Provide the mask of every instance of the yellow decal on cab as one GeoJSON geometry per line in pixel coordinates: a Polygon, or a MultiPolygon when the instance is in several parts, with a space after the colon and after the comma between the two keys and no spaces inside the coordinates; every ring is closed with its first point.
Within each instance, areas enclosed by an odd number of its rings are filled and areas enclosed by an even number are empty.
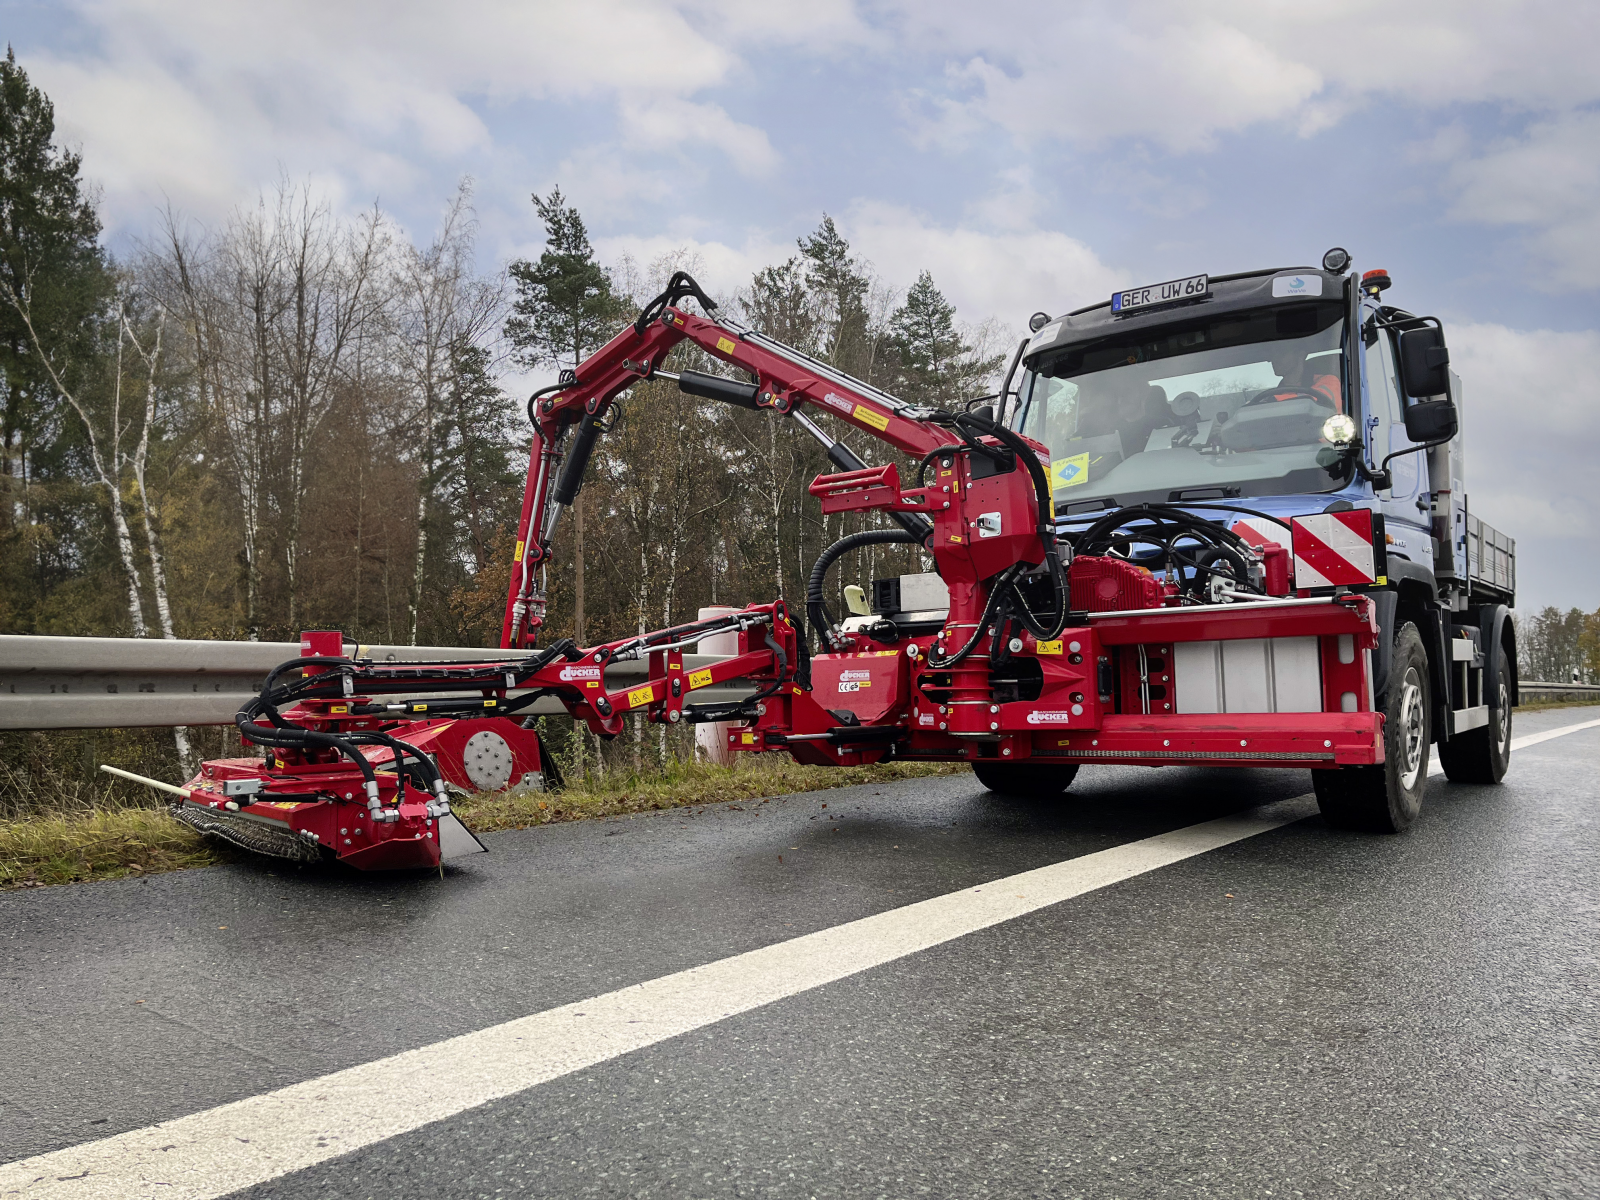
{"type": "Polygon", "coordinates": [[[1052,461],[1050,474],[1053,489],[1076,486],[1089,482],[1089,456],[1087,452],[1052,461]]]}

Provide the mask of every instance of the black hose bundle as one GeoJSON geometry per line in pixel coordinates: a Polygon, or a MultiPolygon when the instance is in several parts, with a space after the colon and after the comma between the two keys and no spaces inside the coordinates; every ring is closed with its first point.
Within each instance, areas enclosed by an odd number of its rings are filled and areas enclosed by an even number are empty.
{"type": "MultiPolygon", "coordinates": [[[[1073,539],[1075,552],[1082,555],[1115,554],[1142,565],[1171,566],[1178,574],[1182,590],[1198,594],[1206,577],[1228,578],[1238,587],[1257,594],[1265,594],[1250,572],[1251,550],[1244,539],[1215,520],[1187,511],[1185,507],[1168,504],[1144,504],[1124,507],[1097,519],[1073,539]],[[1135,556],[1134,547],[1154,546],[1154,554],[1135,556]]],[[[1244,512],[1283,524],[1278,518],[1222,505],[1228,512],[1244,512]]]]}
{"type": "MultiPolygon", "coordinates": [[[[530,677],[561,656],[571,660],[580,657],[572,640],[563,639],[512,666],[497,664],[445,673],[439,663],[397,663],[375,668],[341,656],[296,657],[275,667],[264,681],[260,693],[235,715],[235,724],[243,736],[257,745],[302,751],[334,750],[350,760],[361,771],[369,799],[376,794],[377,777],[371,763],[358,747],[377,744],[391,751],[401,796],[409,774],[420,780],[422,789],[442,797],[445,783],[433,759],[400,739],[376,729],[333,734],[304,728],[283,718],[280,708],[304,699],[346,695],[346,682],[361,668],[363,676],[360,690],[369,694],[408,692],[442,685],[454,690],[478,691],[503,685],[508,668],[515,676],[530,677]],[[280,685],[282,675],[311,666],[332,669],[280,685]]],[[[535,692],[499,709],[508,714],[538,698],[535,692]]]]}
{"type": "Polygon", "coordinates": [[[899,529],[881,529],[860,532],[846,536],[825,549],[814,564],[808,581],[806,603],[807,618],[817,634],[824,649],[833,645],[834,623],[825,603],[825,576],[830,566],[845,553],[864,546],[882,544],[908,544],[921,545],[923,539],[909,532],[899,529]]]}
{"type": "MultiPolygon", "coordinates": [[[[984,619],[959,657],[969,653],[992,620],[999,629],[1015,618],[1039,641],[1054,640],[1066,625],[1070,610],[1070,596],[1066,574],[1056,547],[1057,538],[1052,518],[1052,495],[1048,475],[1031,448],[1019,435],[991,418],[978,413],[940,414],[933,419],[959,433],[967,450],[994,458],[1005,453],[978,440],[981,435],[991,436],[1005,447],[1028,473],[1033,485],[1037,512],[1035,530],[1044,549],[1044,566],[1051,583],[1052,609],[1044,614],[1033,612],[1022,590],[1023,569],[1014,568],[998,577],[984,619]]],[[[951,661],[930,655],[930,665],[948,665],[951,661]]],[[[924,459],[923,471],[933,456],[924,459]]]]}
{"type": "MultiPolygon", "coordinates": [[[[1051,492],[1047,474],[1031,448],[1020,436],[985,414],[939,412],[929,419],[955,432],[961,441],[929,451],[918,466],[918,486],[924,485],[927,467],[936,457],[964,452],[987,457],[1003,468],[1014,469],[1018,463],[1028,473],[1033,487],[1037,516],[1034,530],[1044,549],[1044,567],[1049,577],[1053,599],[1050,611],[1036,614],[1029,605],[1021,584],[1026,570],[1022,563],[1006,569],[996,577],[983,615],[967,644],[950,655],[930,654],[929,665],[942,668],[954,665],[972,653],[992,626],[1002,632],[1010,621],[1017,621],[1040,641],[1056,638],[1066,624],[1070,610],[1068,583],[1056,547],[1056,535],[1051,516],[1051,492]],[[985,435],[1001,443],[995,447],[980,440],[985,435]]],[[[923,544],[923,539],[901,530],[873,530],[847,536],[827,548],[815,563],[807,587],[807,614],[825,648],[833,644],[833,621],[826,607],[824,581],[828,568],[845,552],[867,545],[900,543],[923,544]]]]}

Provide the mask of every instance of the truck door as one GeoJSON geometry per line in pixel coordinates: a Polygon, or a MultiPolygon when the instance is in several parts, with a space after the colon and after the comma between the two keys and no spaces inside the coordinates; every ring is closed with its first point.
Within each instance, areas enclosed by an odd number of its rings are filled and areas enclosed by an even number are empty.
{"type": "MultiPolygon", "coordinates": [[[[1370,408],[1367,418],[1371,431],[1371,450],[1374,466],[1388,455],[1415,445],[1407,436],[1402,417],[1391,332],[1379,328],[1375,341],[1364,347],[1363,377],[1367,382],[1367,396],[1370,408]]],[[[1422,454],[1409,454],[1391,461],[1393,488],[1378,494],[1390,533],[1410,544],[1392,547],[1414,561],[1431,565],[1424,538],[1430,524],[1430,502],[1422,454]]]]}

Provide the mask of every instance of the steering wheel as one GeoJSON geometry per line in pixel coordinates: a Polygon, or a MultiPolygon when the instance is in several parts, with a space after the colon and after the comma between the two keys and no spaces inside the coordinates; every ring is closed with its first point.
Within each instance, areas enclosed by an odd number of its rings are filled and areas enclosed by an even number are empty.
{"type": "Polygon", "coordinates": [[[1241,407],[1247,407],[1299,397],[1309,398],[1322,405],[1331,408],[1336,406],[1321,392],[1289,386],[1280,385],[1257,393],[1241,407]]]}

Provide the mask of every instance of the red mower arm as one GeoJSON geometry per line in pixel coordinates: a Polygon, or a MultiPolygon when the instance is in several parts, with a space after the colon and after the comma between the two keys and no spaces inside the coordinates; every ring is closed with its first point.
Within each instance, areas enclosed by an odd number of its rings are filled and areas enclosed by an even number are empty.
{"type": "MultiPolygon", "coordinates": [[[[935,411],[915,407],[733,320],[695,316],[675,306],[692,295],[708,313],[717,308],[686,275],[680,272],[634,322],[552,388],[533,396],[528,407],[535,429],[503,623],[502,646],[513,650],[534,647],[544,622],[544,589],[536,581],[552,557],[551,540],[562,511],[575,500],[588,461],[614,399],[636,383],[654,379],[675,381],[683,392],[751,409],[792,416],[826,447],[833,462],[844,471],[861,470],[865,464],[800,411],[810,404],[919,459],[960,439],[935,421],[935,411]],[[689,371],[674,374],[660,369],[668,354],[684,340],[754,377],[754,382],[689,371]]],[[[927,521],[918,515],[895,518],[921,540],[932,534],[927,521]]]]}

